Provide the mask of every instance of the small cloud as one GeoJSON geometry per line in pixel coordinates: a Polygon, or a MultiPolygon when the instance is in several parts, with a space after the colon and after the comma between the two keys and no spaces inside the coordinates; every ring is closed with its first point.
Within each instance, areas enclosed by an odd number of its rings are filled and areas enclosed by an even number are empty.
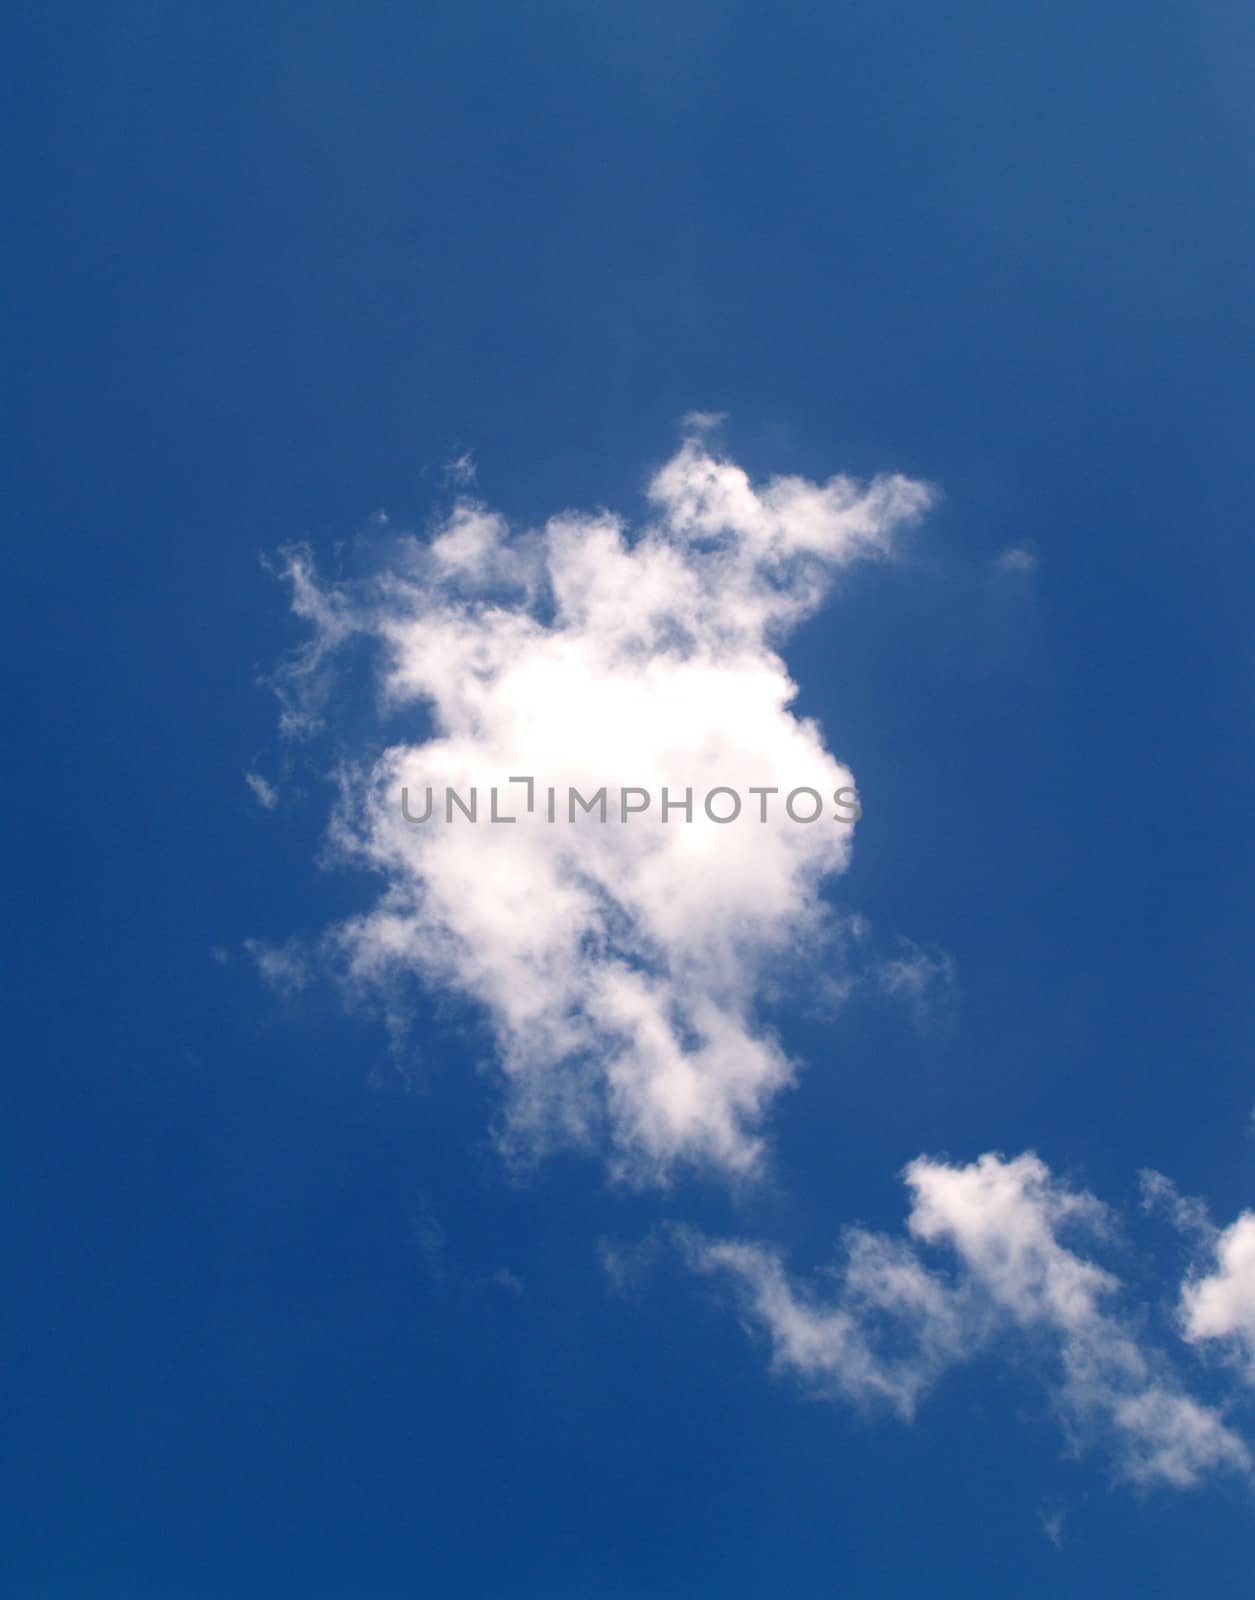
{"type": "Polygon", "coordinates": [[[222,966],[229,964],[230,956],[226,948],[220,945],[214,945],[210,951],[210,959],[215,963],[222,966]]]}
{"type": "Polygon", "coordinates": [[[1255,1211],[1246,1210],[1209,1242],[1206,1265],[1190,1274],[1181,1289],[1179,1308],[1182,1335],[1192,1346],[1207,1341],[1218,1341],[1218,1348],[1243,1371],[1247,1381],[1255,1387],[1255,1211]]]}
{"type": "Polygon", "coordinates": [[[276,807],[279,797],[277,789],[264,777],[254,771],[246,771],[243,776],[246,783],[263,809],[269,811],[276,807]]]}
{"type": "Polygon", "coordinates": [[[475,483],[477,475],[477,467],[472,452],[468,450],[461,453],[445,464],[443,474],[445,482],[460,487],[465,487],[475,483]]]}
{"type": "Polygon", "coordinates": [[[1036,550],[1031,544],[1026,543],[1005,548],[994,558],[993,565],[998,572],[1005,574],[1030,574],[1036,570],[1039,560],[1036,550]]]}
{"type": "Polygon", "coordinates": [[[244,948],[253,959],[263,980],[281,996],[290,997],[300,992],[308,986],[311,978],[310,966],[306,953],[298,940],[292,939],[278,946],[255,939],[244,940],[244,948]]]}
{"type": "Polygon", "coordinates": [[[516,1298],[521,1296],[524,1291],[524,1285],[522,1279],[507,1267],[499,1267],[490,1274],[490,1282],[516,1298]]]}
{"type": "Polygon", "coordinates": [[[874,981],[880,992],[905,1005],[916,1029],[928,1033],[944,1027],[952,1020],[957,996],[957,965],[953,957],[943,951],[926,952],[908,940],[902,940],[899,955],[880,964],[875,970],[874,981]]]}
{"type": "Polygon", "coordinates": [[[1139,1175],[1142,1211],[1163,1215],[1176,1231],[1187,1238],[1206,1244],[1215,1240],[1217,1232],[1205,1204],[1197,1198],[1182,1195],[1170,1178],[1152,1169],[1143,1169],[1139,1175]]]}
{"type": "Polygon", "coordinates": [[[1044,1535],[1056,1550],[1063,1550],[1063,1526],[1066,1514],[1063,1510],[1049,1512],[1042,1510],[1039,1515],[1040,1524],[1044,1535]]]}

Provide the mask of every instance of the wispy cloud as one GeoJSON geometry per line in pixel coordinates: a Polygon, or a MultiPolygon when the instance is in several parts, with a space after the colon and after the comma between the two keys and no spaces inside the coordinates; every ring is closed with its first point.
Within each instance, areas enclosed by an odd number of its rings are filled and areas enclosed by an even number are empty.
{"type": "Polygon", "coordinates": [[[277,789],[264,777],[253,771],[245,771],[244,776],[245,782],[262,808],[266,810],[272,810],[277,806],[279,797],[277,789]]]}
{"type": "Polygon", "coordinates": [[[467,450],[461,452],[446,463],[443,472],[445,482],[464,489],[476,480],[477,468],[472,452],[467,450]]]}
{"type": "Polygon", "coordinates": [[[1174,1182],[1163,1174],[1152,1169],[1145,1169],[1139,1174],[1142,1210],[1165,1216],[1177,1232],[1198,1243],[1209,1245],[1214,1242],[1217,1233],[1205,1204],[1199,1199],[1182,1195],[1174,1182]]]}
{"type": "Polygon", "coordinates": [[[957,962],[945,951],[925,951],[908,940],[902,939],[896,954],[873,968],[872,980],[882,993],[905,1006],[916,1027],[924,1033],[945,1025],[953,1015],[957,999],[957,962]]]}
{"type": "Polygon", "coordinates": [[[1028,544],[1021,544],[1005,548],[995,556],[993,564],[997,572],[1008,575],[1018,574],[1025,575],[1033,573],[1038,568],[1039,558],[1035,546],[1028,544]]]}
{"type": "Polygon", "coordinates": [[[919,1157],[903,1175],[913,1200],[906,1240],[855,1230],[846,1235],[846,1261],[824,1296],[793,1282],[777,1254],[759,1245],[685,1237],[689,1260],[699,1271],[727,1273],[739,1287],[746,1309],[771,1340],[774,1364],[820,1392],[865,1405],[882,1402],[906,1418],[945,1369],[1016,1340],[1021,1357],[1037,1352],[1055,1409],[1072,1443],[1106,1440],[1122,1476],[1137,1483],[1188,1487],[1215,1470],[1251,1471],[1249,1451],[1216,1411],[1188,1396],[1163,1356],[1143,1343],[1135,1320],[1119,1312],[1118,1280],[1064,1236],[1103,1237],[1107,1215],[1093,1196],[1067,1188],[1032,1154],[1010,1160],[990,1153],[963,1167],[919,1157]],[[946,1270],[924,1259],[926,1247],[945,1247],[950,1259],[946,1270]]]}

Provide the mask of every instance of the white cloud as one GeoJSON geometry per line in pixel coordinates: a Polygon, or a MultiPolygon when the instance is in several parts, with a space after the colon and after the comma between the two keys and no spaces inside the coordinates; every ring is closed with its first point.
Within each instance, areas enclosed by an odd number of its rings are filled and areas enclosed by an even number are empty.
{"type": "Polygon", "coordinates": [[[1180,1291],[1178,1310],[1181,1335],[1192,1345],[1217,1348],[1242,1371],[1249,1382],[1255,1385],[1255,1212],[1243,1211],[1227,1229],[1217,1228],[1203,1200],[1182,1195],[1172,1181],[1153,1169],[1141,1173],[1143,1208],[1160,1211],[1193,1246],[1197,1258],[1180,1291]]]}
{"type": "Polygon", "coordinates": [[[1106,1215],[1093,1197],[1064,1187],[1032,1154],[1008,1160],[989,1153],[966,1167],[919,1158],[904,1173],[914,1200],[907,1227],[916,1245],[858,1231],[847,1237],[848,1261],[827,1301],[792,1285],[777,1255],[756,1245],[689,1240],[689,1257],[699,1269],[729,1271],[739,1283],[753,1318],[769,1333],[776,1367],[791,1371],[818,1390],[859,1402],[882,1400],[907,1417],[944,1368],[1014,1338],[1046,1360],[1051,1397],[1069,1437],[1078,1444],[1098,1435],[1109,1442],[1122,1475],[1134,1482],[1187,1487],[1215,1469],[1250,1471],[1248,1450],[1214,1411],[1186,1395],[1162,1358],[1139,1341],[1134,1324],[1114,1309],[1119,1285],[1107,1270],[1065,1243],[1062,1236],[1077,1230],[1103,1235],[1106,1215]],[[953,1257],[951,1271],[943,1278],[921,1259],[920,1246],[947,1246],[953,1257]]]}
{"type": "Polygon", "coordinates": [[[1255,1212],[1245,1211],[1227,1228],[1215,1235],[1209,1271],[1186,1283],[1181,1294],[1181,1312],[1184,1337],[1192,1343],[1218,1341],[1243,1365],[1248,1380],[1255,1385],[1255,1212]]]}
{"type": "MultiPolygon", "coordinates": [[[[464,494],[428,541],[399,540],[391,566],[368,583],[322,583],[307,551],[290,550],[283,570],[311,637],[275,680],[287,736],[308,736],[325,715],[338,651],[356,638],[376,647],[381,704],[396,721],[427,719],[431,732],[376,745],[343,772],[328,854],[371,867],[383,885],[376,904],[327,933],[351,985],[381,995],[389,1018],[403,1018],[405,979],[459,992],[484,1008],[507,1089],[504,1147],[530,1156],[557,1142],[607,1140],[616,1173],[664,1182],[679,1162],[708,1162],[735,1176],[761,1168],[765,1114],[796,1071],[759,1014],[760,997],[776,972],[811,955],[831,925],[822,890],[849,862],[853,829],[827,802],[855,782],[811,720],[798,716],[779,642],[823,602],[835,573],[857,561],[889,557],[897,532],[927,509],[932,491],[906,478],[752,481],[707,442],[715,417],[693,416],[687,438],[649,484],[650,518],[634,533],[612,512],[562,512],[537,529],[513,530],[501,514],[464,494]],[[510,823],[404,820],[399,797],[494,789],[510,823]],[[631,785],[653,797],[649,811],[628,821],[547,820],[546,786],[606,796],[612,819],[631,785]],[[756,785],[776,796],[769,814],[723,826],[703,813],[700,797],[720,786],[747,798],[756,785]],[[789,820],[781,797],[807,787],[825,799],[819,822],[789,820]],[[663,820],[657,809],[662,790],[694,794],[693,821],[663,820]],[[517,776],[533,778],[539,803],[529,805],[517,776]]],[[[1098,1202],[1061,1184],[1035,1156],[984,1156],[966,1167],[920,1158],[904,1172],[913,1200],[905,1239],[851,1229],[843,1266],[821,1294],[796,1284],[775,1252],[758,1244],[683,1236],[692,1266],[733,1279],[751,1319],[769,1334],[775,1364],[818,1392],[909,1417],[948,1367],[1008,1345],[1045,1366],[1055,1411],[1072,1439],[1106,1438],[1125,1477],[1185,1487],[1214,1469],[1250,1471],[1250,1455],[1217,1412],[1193,1399],[1118,1306],[1119,1282],[1073,1241],[1077,1232],[1101,1239],[1107,1220],[1098,1202]]],[[[1215,1269],[1186,1283],[1181,1318],[1189,1341],[1224,1340],[1255,1368],[1255,1215],[1212,1237],[1215,1269]]],[[[954,962],[907,945],[872,975],[871,986],[927,1016],[953,988],[954,962]]],[[[265,980],[290,995],[311,981],[306,947],[247,942],[265,980]]],[[[603,1245],[603,1265],[621,1289],[634,1283],[646,1253],[603,1245]]],[[[1198,1214],[1153,1175],[1146,1196],[1197,1228],[1198,1214]]],[[[1036,556],[1020,547],[997,558],[1001,571],[1030,571],[1036,556]]],[[[274,804],[274,788],[252,772],[245,777],[264,807],[274,804]]],[[[823,976],[832,994],[847,992],[841,965],[823,976]]],[[[857,944],[863,925],[847,917],[846,937],[857,944]]]]}
{"type": "Polygon", "coordinates": [[[244,776],[245,782],[262,808],[270,811],[276,807],[279,797],[276,788],[264,777],[254,771],[245,771],[244,776]]]}
{"type": "Polygon", "coordinates": [[[991,1154],[964,1168],[918,1159],[905,1174],[915,1201],[909,1224],[912,1233],[925,1243],[949,1243],[971,1279],[1019,1329],[1044,1331],[1057,1343],[1063,1378],[1056,1395],[1065,1420],[1081,1428],[1096,1424],[1112,1428],[1124,1471],[1133,1479],[1188,1485],[1206,1471],[1219,1466],[1250,1468],[1248,1453],[1214,1413],[1186,1396],[1138,1343],[1129,1325],[1109,1308],[1119,1284],[1106,1270],[1068,1248],[1058,1235],[1074,1225],[1102,1232],[1106,1216],[1098,1202],[1057,1182],[1039,1159],[1027,1154],[1009,1162],[991,1154]]]}
{"type": "Polygon", "coordinates": [[[688,1231],[681,1234],[690,1263],[698,1272],[729,1272],[742,1286],[747,1312],[771,1337],[773,1368],[798,1375],[819,1394],[864,1406],[884,1404],[906,1420],[912,1416],[921,1397],[942,1371],[960,1358],[970,1333],[964,1307],[950,1289],[924,1267],[906,1245],[859,1230],[850,1230],[846,1236],[847,1262],[828,1301],[791,1282],[777,1253],[761,1246],[737,1241],[710,1241],[688,1231]]]}
{"type": "Polygon", "coordinates": [[[358,983],[386,985],[406,973],[461,991],[486,1007],[509,1088],[506,1143],[531,1153],[554,1141],[608,1133],[616,1171],[662,1179],[677,1160],[705,1160],[742,1174],[761,1163],[761,1119],[795,1069],[754,1013],[763,971],[816,938],[824,917],[821,885],[848,862],[852,827],[832,818],[831,796],[854,779],[826,749],[819,726],[790,710],[796,691],[775,644],[822,601],[835,569],[890,554],[894,533],[929,505],[928,487],[893,475],[869,483],[778,477],[758,486],[693,432],[650,484],[651,520],[634,535],[611,512],[560,514],[536,531],[513,534],[500,514],[463,499],[428,544],[407,543],[391,570],[368,586],[321,586],[305,552],[288,555],[294,607],[314,633],[279,684],[287,731],[308,732],[324,706],[330,653],[354,633],[382,646],[382,690],[393,713],[424,706],[436,730],[425,742],[397,742],[347,776],[332,833],[334,848],[381,871],[386,888],[374,909],[336,929],[333,938],[358,983]],[[613,809],[626,785],[650,790],[652,811],[629,822],[550,824],[507,779],[518,774],[587,796],[606,784],[613,809]],[[827,801],[820,822],[789,822],[777,796],[770,818],[720,826],[703,816],[700,798],[715,785],[816,789],[827,801]],[[399,794],[495,785],[514,825],[405,822],[399,794]],[[695,790],[695,821],[664,823],[657,814],[661,788],[695,790]]]}

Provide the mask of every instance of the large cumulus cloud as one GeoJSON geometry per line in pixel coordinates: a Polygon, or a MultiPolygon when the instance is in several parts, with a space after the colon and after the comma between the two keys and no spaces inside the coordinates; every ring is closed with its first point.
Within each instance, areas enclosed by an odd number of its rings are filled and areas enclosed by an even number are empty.
{"type": "Polygon", "coordinates": [[[305,550],[287,553],[294,605],[313,631],[282,680],[287,729],[298,733],[316,714],[329,663],[348,640],[364,636],[376,644],[382,693],[391,711],[424,710],[430,728],[373,752],[347,777],[333,829],[334,849],[378,868],[384,887],[376,905],[334,931],[355,981],[372,985],[404,972],[458,990],[486,1008],[507,1086],[506,1138],[529,1148],[603,1133],[618,1171],[663,1178],[679,1160],[705,1161],[742,1175],[760,1164],[763,1113],[795,1068],[755,1012],[762,972],[815,932],[824,883],[848,864],[853,824],[831,799],[855,777],[826,747],[821,728],[792,709],[796,691],[777,646],[823,600],[834,573],[854,562],[888,557],[896,533],[926,510],[932,491],[904,477],[752,480],[714,451],[698,426],[651,481],[648,518],[635,530],[610,511],[560,513],[536,529],[512,530],[499,513],[463,497],[430,539],[402,542],[386,570],[367,584],[323,584],[305,550]],[[445,819],[444,793],[474,787],[514,823],[445,819]],[[736,790],[744,808],[734,824],[711,821],[701,801],[715,787],[736,790]],[[825,797],[822,817],[808,825],[786,815],[783,798],[801,787],[825,797]],[[590,796],[606,785],[609,820],[566,814],[568,789],[590,796]],[[404,787],[418,816],[429,785],[436,809],[425,825],[405,821],[399,800],[404,787]],[[660,814],[662,789],[681,802],[693,790],[693,820],[660,814]],[[624,788],[648,792],[650,808],[621,822],[624,788]],[[557,793],[557,822],[546,817],[548,786],[557,793]],[[534,778],[534,809],[528,807],[520,775],[534,778]]]}

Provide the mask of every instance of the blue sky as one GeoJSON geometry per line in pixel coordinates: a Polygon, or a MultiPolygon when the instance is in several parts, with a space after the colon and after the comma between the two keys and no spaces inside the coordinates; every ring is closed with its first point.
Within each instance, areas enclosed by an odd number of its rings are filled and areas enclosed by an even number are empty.
{"type": "MultiPolygon", "coordinates": [[[[1251,17],[1233,4],[159,6],[31,10],[10,26],[5,1114],[0,1120],[0,1568],[7,1593],[60,1597],[606,1597],[1245,1594],[1254,1550],[1251,17]],[[782,890],[762,964],[711,974],[724,922],[683,860],[639,928],[682,906],[673,1010],[710,1001],[765,1050],[762,1095],[725,1139],[645,1121],[605,1075],[623,1044],[588,945],[563,966],[562,1005],[600,1007],[582,1136],[563,1123],[545,1028],[484,1007],[484,966],[515,947],[414,906],[444,867],[361,850],[384,747],[422,745],[431,683],[383,706],[386,578],[411,582],[403,637],[436,642],[447,710],[462,684],[449,618],[474,613],[488,643],[531,613],[497,571],[484,622],[471,573],[439,589],[429,562],[460,498],[521,534],[576,511],[573,561],[601,580],[591,512],[612,507],[674,570],[707,572],[656,476],[669,461],[743,475],[758,508],[717,531],[747,552],[744,586],[719,588],[698,645],[726,667],[721,617],[791,590],[800,513],[779,485],[900,475],[934,496],[899,519],[869,512],[875,549],[848,548],[834,500],[821,513],[824,601],[734,644],[752,687],[778,650],[798,688],[792,714],[740,716],[734,699],[702,699],[719,737],[801,738],[856,776],[864,810],[848,863],[806,856],[827,922],[750,838],[712,877],[782,890]],[[1188,1398],[1230,1439],[1191,1482],[1138,1481],[1118,1400],[1188,1398]],[[937,1291],[916,1326],[841,1267],[852,1230],[937,1291]],[[836,1313],[921,1382],[911,1418],[855,1392],[836,1313]],[[367,984],[341,937],[392,892],[419,953],[367,984]],[[959,1228],[957,1179],[990,1151],[1016,1191],[959,1228]],[[295,614],[285,573],[305,550],[344,637],[295,614]],[[777,1265],[781,1296],[727,1261],[729,1241],[777,1265]],[[539,1109],[522,1134],[506,1064],[523,1062],[539,1109]],[[1017,1226],[1035,1240],[1012,1283],[997,1249],[1017,1226]],[[328,836],[346,770],[355,853],[328,836]],[[1065,1315],[1033,1275],[1093,1294],[1065,1315]],[[934,1235],[903,1170],[922,1156],[934,1235]],[[1067,1390],[1068,1359],[1118,1374],[1067,1390]],[[437,933],[464,941],[452,966],[428,962],[437,933]],[[322,725],[295,737],[273,692],[322,725]],[[796,1319],[828,1316],[802,1361],[796,1319]]],[[[579,650],[583,713],[639,679],[588,616],[562,635],[579,650]]],[[[546,759],[559,760],[580,706],[546,700],[546,759]]]]}

